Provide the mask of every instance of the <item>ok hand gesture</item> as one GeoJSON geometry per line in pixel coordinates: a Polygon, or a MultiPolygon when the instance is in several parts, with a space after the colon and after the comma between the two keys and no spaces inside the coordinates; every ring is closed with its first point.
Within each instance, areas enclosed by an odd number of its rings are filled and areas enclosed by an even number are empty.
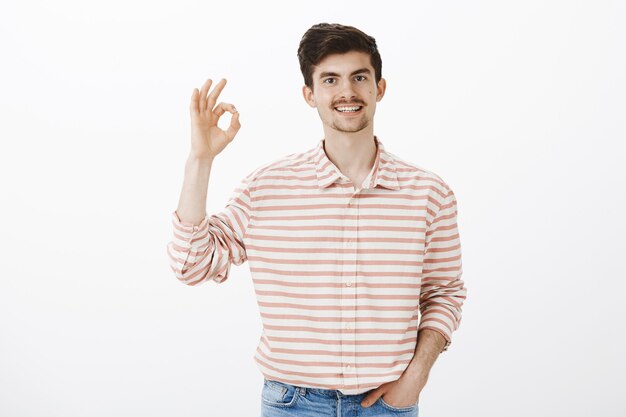
{"type": "Polygon", "coordinates": [[[222,79],[207,96],[208,91],[212,84],[212,80],[208,79],[199,91],[195,87],[192,95],[190,104],[191,126],[191,155],[198,159],[212,159],[224,149],[233,139],[241,126],[239,119],[239,114],[234,105],[222,102],[216,105],[215,104],[219,95],[226,84],[226,79],[222,79]],[[228,110],[232,115],[229,128],[224,131],[217,126],[219,118],[228,110]]]}

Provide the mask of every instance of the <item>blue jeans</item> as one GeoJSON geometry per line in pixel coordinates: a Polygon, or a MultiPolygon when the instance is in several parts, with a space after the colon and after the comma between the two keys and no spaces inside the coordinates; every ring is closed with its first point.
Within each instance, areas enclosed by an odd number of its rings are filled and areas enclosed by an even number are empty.
{"type": "Polygon", "coordinates": [[[385,403],[381,396],[375,403],[368,407],[363,407],[359,404],[371,391],[353,395],[346,395],[337,390],[322,389],[296,386],[265,378],[261,398],[261,417],[380,417],[393,416],[418,417],[418,403],[405,407],[395,407],[385,403]]]}

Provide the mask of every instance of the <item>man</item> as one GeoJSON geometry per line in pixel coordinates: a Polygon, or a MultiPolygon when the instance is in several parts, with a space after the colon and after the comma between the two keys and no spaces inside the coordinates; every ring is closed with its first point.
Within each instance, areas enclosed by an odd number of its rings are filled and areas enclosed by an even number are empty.
{"type": "Polygon", "coordinates": [[[418,414],[418,399],[437,356],[451,345],[451,334],[459,327],[466,290],[463,281],[455,195],[441,177],[387,152],[379,138],[374,135],[373,120],[377,103],[383,98],[387,84],[381,73],[382,62],[374,38],[353,27],[335,24],[320,24],[312,26],[304,35],[297,51],[305,84],[302,90],[305,101],[319,112],[325,136],[311,150],[282,157],[251,172],[237,188],[223,211],[210,216],[206,215],[206,196],[212,161],[232,141],[240,127],[239,114],[232,104],[216,102],[227,80],[221,80],[209,94],[212,81],[208,79],[199,91],[195,88],[191,99],[192,143],[178,209],[172,213],[174,239],[167,245],[171,266],[178,279],[190,286],[213,280],[219,284],[228,278],[230,266],[249,262],[264,329],[254,358],[265,378],[262,395],[263,416],[332,415],[380,416],[418,414]],[[217,120],[227,112],[232,114],[230,127],[224,131],[217,127],[217,120]]]}

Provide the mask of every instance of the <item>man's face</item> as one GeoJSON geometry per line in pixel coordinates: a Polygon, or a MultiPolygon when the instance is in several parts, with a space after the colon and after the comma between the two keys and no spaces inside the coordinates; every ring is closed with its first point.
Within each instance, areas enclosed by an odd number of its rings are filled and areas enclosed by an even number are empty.
{"type": "Polygon", "coordinates": [[[340,132],[358,132],[371,125],[375,113],[376,103],[381,100],[384,94],[386,84],[383,78],[376,85],[374,69],[371,65],[369,55],[363,52],[351,51],[346,53],[328,55],[314,68],[313,77],[313,89],[303,86],[303,95],[308,104],[317,109],[321,119],[325,126],[340,132]]]}

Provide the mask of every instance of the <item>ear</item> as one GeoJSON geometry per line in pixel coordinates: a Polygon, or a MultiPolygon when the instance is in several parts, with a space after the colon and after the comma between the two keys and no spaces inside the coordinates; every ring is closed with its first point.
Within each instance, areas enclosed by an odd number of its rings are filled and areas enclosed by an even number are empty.
{"type": "Polygon", "coordinates": [[[302,90],[303,96],[305,100],[309,105],[310,106],[314,108],[316,107],[316,103],[315,101],[313,92],[311,88],[306,85],[305,84],[302,88],[302,90]]]}
{"type": "Polygon", "coordinates": [[[385,93],[386,89],[386,80],[383,78],[381,78],[377,86],[377,94],[376,101],[379,102],[383,97],[385,93]]]}

